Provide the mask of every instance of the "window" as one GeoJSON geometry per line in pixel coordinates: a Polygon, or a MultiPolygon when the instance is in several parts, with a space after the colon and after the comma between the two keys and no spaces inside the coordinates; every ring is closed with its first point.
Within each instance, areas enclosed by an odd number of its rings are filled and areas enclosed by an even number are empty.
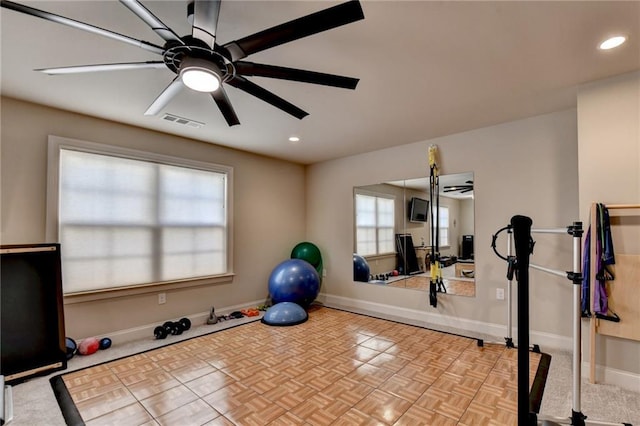
{"type": "Polygon", "coordinates": [[[57,229],[57,239],[61,244],[64,290],[66,294],[181,280],[226,274],[230,271],[228,248],[228,198],[231,169],[205,163],[193,162],[129,150],[51,137],[50,155],[54,156],[50,163],[50,188],[53,205],[49,210],[57,219],[49,218],[49,226],[57,229]]]}
{"type": "Polygon", "coordinates": [[[394,245],[395,203],[394,198],[388,196],[372,195],[360,193],[356,193],[355,198],[356,230],[356,252],[363,256],[390,253],[394,253],[394,245]]]}
{"type": "Polygon", "coordinates": [[[449,207],[439,207],[439,246],[444,247],[449,246],[449,207]]]}

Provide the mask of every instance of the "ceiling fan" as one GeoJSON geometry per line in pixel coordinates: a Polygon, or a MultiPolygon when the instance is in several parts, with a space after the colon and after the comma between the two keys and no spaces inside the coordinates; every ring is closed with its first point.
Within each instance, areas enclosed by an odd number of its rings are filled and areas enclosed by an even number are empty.
{"type": "Polygon", "coordinates": [[[182,88],[183,84],[195,91],[209,92],[230,127],[240,123],[222,84],[227,84],[254,96],[299,119],[304,118],[308,113],[280,97],[248,80],[246,76],[257,76],[295,81],[351,89],[355,88],[360,79],[305,70],[255,63],[241,60],[252,54],[363,19],[364,15],[359,1],[355,0],[340,4],[264,30],[237,40],[222,44],[217,43],[217,26],[220,9],[220,0],[194,0],[187,4],[187,17],[192,26],[192,34],[179,36],[137,0],[119,0],[166,42],[160,46],[82,22],[6,0],[1,0],[2,7],[130,44],[162,56],[162,60],[139,62],[70,66],[35,70],[52,75],[135,69],[167,68],[177,75],[146,110],[145,115],[157,115],[182,88]]]}
{"type": "Polygon", "coordinates": [[[467,193],[473,191],[474,187],[473,182],[473,180],[467,180],[464,184],[452,185],[450,185],[444,186],[443,191],[444,193],[453,192],[458,192],[461,194],[467,193]]]}

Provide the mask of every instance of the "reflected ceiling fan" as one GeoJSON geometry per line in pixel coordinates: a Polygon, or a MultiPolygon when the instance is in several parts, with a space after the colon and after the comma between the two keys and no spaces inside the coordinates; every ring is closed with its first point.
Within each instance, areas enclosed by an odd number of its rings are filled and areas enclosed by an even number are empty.
{"type": "Polygon", "coordinates": [[[149,26],[165,42],[163,47],[75,20],[7,0],[1,0],[2,7],[130,44],[162,56],[162,60],[141,62],[71,66],[35,70],[52,75],[124,70],[132,69],[167,68],[177,75],[146,110],[145,115],[157,115],[182,88],[183,84],[194,90],[209,93],[217,105],[229,126],[239,124],[238,118],[224,89],[224,83],[250,94],[299,119],[304,118],[308,113],[280,97],[248,80],[247,76],[267,77],[351,89],[355,89],[359,79],[298,69],[255,63],[241,60],[252,54],[363,19],[364,15],[359,0],[349,1],[224,44],[217,44],[217,26],[220,9],[220,0],[195,0],[187,4],[187,17],[192,26],[192,34],[179,36],[137,0],[120,0],[120,2],[149,26]]]}
{"type": "Polygon", "coordinates": [[[453,192],[458,192],[461,194],[467,193],[473,191],[474,187],[473,182],[473,180],[467,180],[464,184],[452,185],[450,185],[444,186],[443,191],[444,193],[453,192]]]}

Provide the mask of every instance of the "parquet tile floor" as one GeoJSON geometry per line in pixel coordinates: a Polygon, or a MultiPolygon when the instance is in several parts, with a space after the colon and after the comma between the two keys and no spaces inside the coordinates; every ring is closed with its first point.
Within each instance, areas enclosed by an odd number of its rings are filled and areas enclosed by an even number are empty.
{"type": "MultiPolygon", "coordinates": [[[[476,340],[328,308],[311,308],[308,322],[292,327],[271,327],[258,322],[250,323],[63,375],[62,380],[86,425],[482,425],[517,425],[517,351],[501,345],[477,346],[476,340]]],[[[530,378],[534,378],[541,354],[531,353],[530,378]]]]}
{"type": "MultiPolygon", "coordinates": [[[[475,296],[475,282],[472,280],[462,280],[450,277],[443,277],[443,283],[448,294],[452,294],[471,297],[475,296]]],[[[430,276],[419,275],[389,282],[386,285],[418,290],[428,291],[430,287],[430,276]]]]}

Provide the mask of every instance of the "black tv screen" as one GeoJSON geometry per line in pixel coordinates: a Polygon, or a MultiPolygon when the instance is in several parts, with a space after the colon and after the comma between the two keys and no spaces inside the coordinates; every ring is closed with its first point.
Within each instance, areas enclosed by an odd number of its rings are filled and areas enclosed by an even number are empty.
{"type": "Polygon", "coordinates": [[[429,205],[429,201],[417,197],[413,197],[410,202],[409,217],[410,222],[427,222],[428,218],[429,205]]]}

